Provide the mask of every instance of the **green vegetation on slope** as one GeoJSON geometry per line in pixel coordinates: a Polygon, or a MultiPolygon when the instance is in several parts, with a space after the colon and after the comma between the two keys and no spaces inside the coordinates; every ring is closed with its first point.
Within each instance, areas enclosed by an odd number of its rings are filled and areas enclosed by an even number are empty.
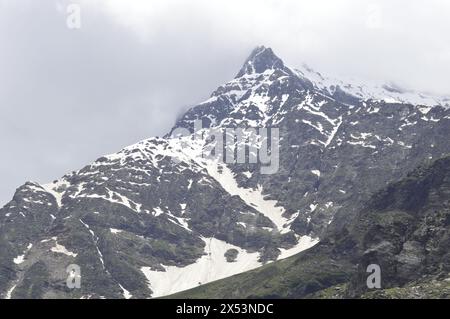
{"type": "Polygon", "coordinates": [[[258,269],[218,281],[171,296],[177,298],[420,298],[447,298],[450,280],[450,184],[450,156],[438,160],[427,166],[419,167],[399,182],[389,185],[374,195],[350,223],[339,230],[329,234],[315,247],[285,260],[274,262],[258,269]],[[369,290],[366,285],[368,275],[366,271],[368,264],[378,264],[381,268],[382,290],[369,290]]]}

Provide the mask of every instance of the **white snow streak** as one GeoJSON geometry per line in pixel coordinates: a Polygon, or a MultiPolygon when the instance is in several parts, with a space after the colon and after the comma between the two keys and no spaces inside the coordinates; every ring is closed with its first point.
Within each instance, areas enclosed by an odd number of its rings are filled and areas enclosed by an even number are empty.
{"type": "Polygon", "coordinates": [[[284,259],[292,256],[303,251],[312,247],[318,243],[319,241],[318,239],[314,239],[308,236],[303,236],[299,238],[297,245],[289,249],[282,249],[281,247],[281,253],[278,258],[278,260],[284,259]]]}
{"type": "Polygon", "coordinates": [[[258,189],[247,189],[239,187],[235,179],[232,171],[224,165],[220,166],[223,172],[219,173],[217,163],[210,163],[207,167],[209,175],[216,179],[227,192],[232,195],[237,195],[250,206],[255,208],[258,211],[270,219],[281,232],[288,220],[281,215],[285,212],[284,207],[276,206],[278,202],[275,200],[266,200],[262,192],[262,186],[258,185],[258,189]]]}
{"type": "Polygon", "coordinates": [[[17,285],[18,284],[14,284],[7,292],[5,298],[6,299],[11,299],[12,293],[16,287],[17,285]]]}
{"type": "Polygon", "coordinates": [[[132,298],[132,294],[121,285],[119,283],[119,287],[122,289],[124,298],[127,299],[128,299],[132,298]]]}

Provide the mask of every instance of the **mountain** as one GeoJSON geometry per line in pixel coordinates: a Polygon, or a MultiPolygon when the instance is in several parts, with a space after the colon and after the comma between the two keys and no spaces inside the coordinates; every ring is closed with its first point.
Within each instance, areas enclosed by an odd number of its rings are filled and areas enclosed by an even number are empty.
{"type": "Polygon", "coordinates": [[[196,298],[200,297],[219,298],[356,298],[450,298],[450,209],[450,155],[432,163],[418,168],[410,173],[403,179],[387,186],[374,194],[348,225],[342,231],[329,233],[314,247],[293,257],[272,263],[263,267],[181,293],[175,296],[179,298],[196,298]],[[379,264],[381,271],[381,289],[368,289],[366,283],[367,278],[370,274],[365,271],[370,264],[379,264]]]}
{"type": "Polygon", "coordinates": [[[235,78],[215,90],[209,99],[187,111],[166,136],[147,139],[106,156],[49,184],[29,182],[18,188],[12,200],[0,210],[0,294],[6,298],[140,298],[165,296],[250,270],[294,255],[321,242],[329,233],[343,231],[374,193],[402,177],[419,165],[449,154],[450,110],[446,100],[397,90],[393,103],[393,90],[364,87],[365,94],[358,94],[348,86],[330,85],[322,75],[308,68],[308,72],[289,68],[270,48],[258,47],[249,56],[235,78]],[[79,265],[81,273],[81,288],[72,290],[66,286],[67,265],[79,265]],[[225,162],[215,151],[225,144],[225,162]],[[244,150],[244,156],[239,157],[240,150],[244,150]]]}

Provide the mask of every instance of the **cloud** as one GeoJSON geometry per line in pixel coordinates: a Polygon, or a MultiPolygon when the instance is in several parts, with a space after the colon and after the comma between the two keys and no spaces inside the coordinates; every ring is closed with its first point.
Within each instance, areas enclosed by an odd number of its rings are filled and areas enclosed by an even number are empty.
{"type": "Polygon", "coordinates": [[[354,0],[319,0],[315,1],[297,0],[278,1],[274,0],[213,0],[174,0],[158,1],[136,0],[132,1],[116,0],[83,0],[91,8],[111,16],[117,23],[130,30],[146,45],[161,45],[162,39],[176,39],[176,47],[189,47],[194,57],[203,57],[208,54],[241,56],[243,51],[260,44],[273,47],[277,53],[294,66],[306,62],[325,72],[380,80],[393,81],[410,88],[443,94],[448,94],[446,79],[450,66],[448,58],[450,43],[445,39],[450,29],[450,2],[443,0],[433,0],[425,2],[418,0],[407,1],[371,0],[364,1],[354,0]]]}
{"type": "Polygon", "coordinates": [[[176,117],[189,106],[206,99],[215,88],[235,75],[252,48],[260,44],[272,47],[287,64],[295,67],[305,62],[322,72],[398,83],[411,88],[447,94],[450,66],[450,45],[448,41],[450,4],[444,0],[359,1],[355,0],[280,1],[270,0],[189,0],[78,0],[0,0],[0,110],[1,114],[0,139],[2,150],[0,165],[0,203],[9,199],[14,189],[26,180],[49,181],[73,169],[79,168],[100,156],[147,137],[167,133],[176,117]],[[71,30],[66,27],[67,7],[70,3],[81,4],[81,30],[71,30]]]}

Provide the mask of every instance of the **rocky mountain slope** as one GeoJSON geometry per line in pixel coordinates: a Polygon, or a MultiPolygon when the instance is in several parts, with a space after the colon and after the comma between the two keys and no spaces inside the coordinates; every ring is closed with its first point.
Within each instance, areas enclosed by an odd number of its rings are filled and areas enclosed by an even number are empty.
{"type": "Polygon", "coordinates": [[[326,236],[314,247],[293,257],[272,263],[256,270],[241,274],[178,294],[176,297],[193,298],[199,297],[220,298],[346,298],[450,298],[450,197],[450,155],[427,166],[419,167],[400,181],[389,185],[378,192],[368,201],[351,222],[338,232],[332,232],[326,236]],[[370,264],[379,264],[381,271],[381,289],[369,289],[365,283],[369,274],[365,271],[370,264]]]}
{"type": "Polygon", "coordinates": [[[0,293],[5,298],[140,298],[164,296],[259,267],[268,262],[286,258],[314,245],[330,231],[344,228],[374,192],[399,179],[416,166],[449,153],[450,113],[446,99],[421,99],[421,95],[397,92],[394,104],[391,90],[375,90],[369,95],[357,94],[348,87],[323,85],[312,70],[304,71],[289,68],[269,48],[258,47],[251,54],[235,78],[217,89],[208,100],[192,108],[181,117],[169,134],[161,138],[151,138],[104,157],[47,185],[29,182],[18,188],[13,199],[0,210],[0,293]],[[194,137],[211,129],[254,128],[243,142],[234,141],[230,147],[233,151],[242,146],[259,151],[263,146],[252,137],[260,135],[259,127],[279,129],[279,155],[270,174],[264,174],[264,162],[249,163],[250,153],[246,155],[247,163],[239,163],[234,159],[224,162],[204,156],[205,151],[218,142],[194,137]],[[71,264],[79,265],[81,270],[81,289],[68,289],[66,267],[71,264]],[[176,134],[182,127],[192,134],[181,137],[176,134]],[[202,130],[194,132],[195,120],[202,121],[202,130]]]}

